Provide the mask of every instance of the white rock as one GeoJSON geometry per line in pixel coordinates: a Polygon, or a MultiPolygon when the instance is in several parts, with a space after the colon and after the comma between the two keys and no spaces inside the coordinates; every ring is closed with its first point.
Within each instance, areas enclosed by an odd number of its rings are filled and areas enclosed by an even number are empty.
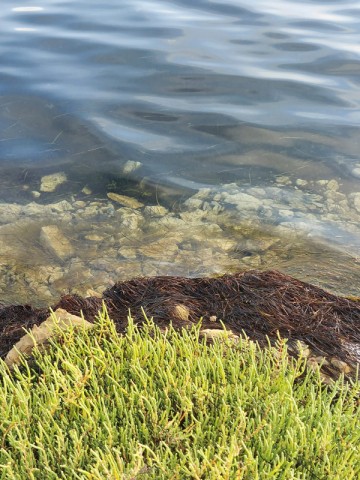
{"type": "Polygon", "coordinates": [[[22,206],[15,204],[10,204],[2,203],[4,204],[0,204],[0,223],[14,223],[17,219],[19,215],[22,210],[22,206]]]}
{"type": "Polygon", "coordinates": [[[62,309],[58,309],[38,326],[34,326],[29,333],[25,334],[8,353],[5,359],[5,363],[10,367],[20,364],[22,355],[31,355],[32,352],[35,346],[42,347],[54,336],[72,327],[87,329],[93,328],[94,325],[80,317],[73,315],[62,309]]]}
{"type": "Polygon", "coordinates": [[[291,181],[289,177],[287,176],[280,176],[276,178],[276,183],[280,184],[281,185],[286,185],[291,183],[291,181]]]}
{"type": "Polygon", "coordinates": [[[138,209],[144,206],[145,205],[134,198],[123,195],[122,195],[115,193],[109,192],[107,195],[109,199],[116,202],[129,208],[138,209]]]}
{"type": "Polygon", "coordinates": [[[307,181],[303,179],[297,179],[295,183],[297,184],[295,185],[302,187],[300,186],[304,186],[308,185],[308,181],[307,181]]]}
{"type": "Polygon", "coordinates": [[[55,191],[56,188],[67,181],[67,177],[65,173],[63,172],[59,172],[52,174],[43,176],[41,179],[40,191],[45,192],[51,192],[55,191]]]}
{"type": "Polygon", "coordinates": [[[226,202],[236,205],[237,210],[241,211],[244,210],[257,210],[262,204],[262,202],[254,196],[239,192],[239,193],[231,195],[227,195],[226,198],[226,202]]]}
{"type": "Polygon", "coordinates": [[[353,193],[350,197],[352,199],[354,207],[356,210],[356,211],[360,213],[360,192],[355,192],[357,193],[353,193]]]}
{"type": "Polygon", "coordinates": [[[64,235],[61,230],[57,226],[53,225],[49,225],[41,227],[40,237],[40,241],[44,248],[48,250],[52,254],[56,256],[60,261],[64,261],[70,257],[74,256],[74,250],[68,239],[64,235]]]}
{"type": "Polygon", "coordinates": [[[146,206],[144,209],[144,215],[146,215],[152,217],[162,217],[168,214],[168,210],[164,207],[160,205],[155,205],[153,206],[146,206]]]}
{"type": "Polygon", "coordinates": [[[86,195],[88,195],[92,194],[92,190],[87,186],[86,186],[80,191],[86,195]]]}
{"type": "Polygon", "coordinates": [[[354,168],[351,172],[352,175],[356,178],[360,178],[360,167],[355,167],[357,168],[354,168]]]}
{"type": "Polygon", "coordinates": [[[329,181],[327,185],[327,189],[331,191],[335,191],[335,192],[339,190],[339,183],[334,179],[333,179],[329,181]]]}
{"type": "Polygon", "coordinates": [[[123,173],[125,174],[129,174],[135,171],[141,167],[142,165],[142,163],[137,161],[132,161],[130,160],[126,162],[123,167],[123,173]]]}
{"type": "Polygon", "coordinates": [[[71,204],[68,201],[64,200],[57,203],[47,205],[53,212],[61,213],[62,212],[74,210],[71,204]]]}

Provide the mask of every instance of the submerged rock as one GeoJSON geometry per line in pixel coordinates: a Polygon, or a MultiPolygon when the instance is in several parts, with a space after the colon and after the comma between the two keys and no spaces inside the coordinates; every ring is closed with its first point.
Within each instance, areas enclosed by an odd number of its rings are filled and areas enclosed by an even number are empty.
{"type": "Polygon", "coordinates": [[[134,198],[123,195],[122,195],[115,193],[109,192],[108,194],[107,192],[107,197],[113,201],[114,201],[120,204],[133,209],[138,209],[144,206],[145,205],[134,198]]]}
{"type": "Polygon", "coordinates": [[[54,192],[58,186],[66,182],[67,180],[67,175],[63,172],[59,172],[52,174],[43,176],[41,179],[40,191],[43,192],[54,192]]]}
{"type": "Polygon", "coordinates": [[[55,255],[56,258],[62,262],[73,256],[75,252],[74,249],[69,241],[62,232],[56,225],[49,225],[41,228],[40,237],[40,241],[44,248],[48,250],[51,254],[55,255]]]}

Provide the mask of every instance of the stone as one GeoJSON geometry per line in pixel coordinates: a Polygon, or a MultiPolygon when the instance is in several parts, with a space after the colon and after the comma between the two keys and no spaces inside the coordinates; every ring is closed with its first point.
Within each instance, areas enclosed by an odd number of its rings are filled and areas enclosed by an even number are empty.
{"type": "Polygon", "coordinates": [[[291,181],[289,177],[287,176],[278,176],[275,181],[279,184],[282,185],[286,185],[291,183],[291,181]]]}
{"type": "Polygon", "coordinates": [[[125,258],[128,259],[135,259],[137,258],[137,254],[136,250],[132,247],[129,247],[125,246],[119,249],[119,254],[125,258]]]}
{"type": "Polygon", "coordinates": [[[142,163],[138,161],[132,161],[130,160],[126,162],[123,167],[123,173],[125,174],[129,174],[135,171],[141,167],[142,165],[142,163]]]}
{"type": "Polygon", "coordinates": [[[8,353],[5,359],[5,363],[11,368],[16,365],[20,365],[22,356],[30,356],[35,346],[39,347],[42,351],[49,340],[62,332],[67,330],[72,327],[81,328],[87,330],[93,328],[94,325],[82,318],[71,314],[62,309],[57,309],[43,322],[39,326],[35,326],[18,341],[8,353]]]}
{"type": "Polygon", "coordinates": [[[32,191],[31,192],[32,196],[35,198],[39,198],[41,195],[42,194],[38,191],[34,191],[36,190],[32,191]]]}
{"type": "Polygon", "coordinates": [[[215,329],[204,329],[200,331],[200,335],[204,337],[208,340],[212,341],[216,339],[223,340],[229,339],[232,340],[236,340],[240,337],[239,336],[234,334],[231,330],[215,329]]]}
{"type": "Polygon", "coordinates": [[[284,209],[279,209],[278,213],[282,218],[287,219],[292,218],[294,216],[294,212],[292,210],[284,209]]]}
{"type": "Polygon", "coordinates": [[[177,254],[179,250],[176,239],[168,238],[162,238],[157,241],[144,245],[139,249],[139,253],[148,257],[160,259],[164,261],[173,256],[177,254]]]}
{"type": "Polygon", "coordinates": [[[297,340],[296,343],[296,349],[298,354],[304,357],[309,357],[311,352],[311,351],[308,345],[302,341],[301,340],[297,340]]]}
{"type": "Polygon", "coordinates": [[[355,178],[359,178],[360,180],[360,166],[355,168],[351,171],[351,173],[355,178]]]}
{"type": "Polygon", "coordinates": [[[104,240],[104,236],[96,234],[89,234],[84,236],[85,239],[92,242],[102,242],[104,240]]]}
{"type": "Polygon", "coordinates": [[[134,198],[123,195],[122,195],[115,193],[110,192],[106,194],[108,198],[113,201],[120,204],[133,209],[138,209],[144,206],[145,205],[134,198]]]}
{"type": "Polygon", "coordinates": [[[357,212],[360,213],[360,192],[355,192],[357,193],[353,193],[351,196],[354,207],[357,212]]]}
{"type": "Polygon", "coordinates": [[[170,212],[166,208],[160,205],[156,205],[152,206],[146,206],[144,209],[144,215],[151,217],[162,217],[168,214],[170,212]]]}
{"type": "Polygon", "coordinates": [[[331,363],[331,364],[341,372],[346,374],[350,373],[352,369],[351,368],[347,363],[335,357],[334,357],[330,359],[331,363]]]}
{"type": "Polygon", "coordinates": [[[63,172],[59,172],[52,174],[43,176],[41,179],[40,191],[43,192],[54,192],[58,186],[66,182],[67,180],[67,175],[63,172]]]}
{"type": "Polygon", "coordinates": [[[89,288],[90,289],[87,289],[86,293],[86,297],[84,298],[94,297],[98,298],[102,298],[102,293],[99,293],[99,292],[89,288]]]}
{"type": "Polygon", "coordinates": [[[52,212],[60,213],[62,212],[74,210],[71,204],[68,201],[64,200],[59,202],[52,204],[48,205],[52,212]]]}
{"type": "Polygon", "coordinates": [[[130,230],[138,230],[143,220],[143,217],[140,212],[134,210],[130,208],[124,207],[119,209],[116,212],[117,216],[120,217],[121,227],[127,231],[130,230]]]}
{"type": "Polygon", "coordinates": [[[82,208],[86,207],[87,203],[84,201],[78,200],[73,203],[73,206],[77,208],[82,208]]]}
{"type": "Polygon", "coordinates": [[[80,191],[86,195],[88,195],[92,194],[92,190],[87,186],[86,186],[80,191]]]}
{"type": "Polygon", "coordinates": [[[68,239],[64,235],[60,229],[55,225],[49,225],[41,227],[40,238],[40,242],[44,248],[56,257],[62,262],[66,260],[74,255],[74,250],[68,239]]]}
{"type": "Polygon", "coordinates": [[[333,179],[329,181],[327,185],[327,190],[333,191],[335,192],[339,190],[339,183],[334,179],[333,179]]]}
{"type": "Polygon", "coordinates": [[[236,205],[236,207],[239,211],[246,210],[256,210],[263,204],[260,200],[253,196],[245,193],[240,192],[235,194],[230,195],[230,194],[226,196],[226,202],[232,204],[236,205]]]}
{"type": "Polygon", "coordinates": [[[2,203],[4,204],[0,204],[0,224],[13,223],[16,221],[19,216],[21,211],[22,211],[22,207],[20,205],[16,204],[10,204],[2,203]]]}
{"type": "Polygon", "coordinates": [[[175,318],[179,320],[188,321],[190,313],[189,308],[184,305],[179,304],[174,307],[174,309],[173,314],[175,318]]]}
{"type": "Polygon", "coordinates": [[[203,200],[199,198],[191,197],[184,202],[184,206],[185,206],[190,209],[196,209],[194,210],[202,209],[203,204],[203,200]]]}
{"type": "Polygon", "coordinates": [[[297,186],[303,187],[308,185],[308,181],[301,179],[297,179],[295,183],[296,183],[297,186]]]}

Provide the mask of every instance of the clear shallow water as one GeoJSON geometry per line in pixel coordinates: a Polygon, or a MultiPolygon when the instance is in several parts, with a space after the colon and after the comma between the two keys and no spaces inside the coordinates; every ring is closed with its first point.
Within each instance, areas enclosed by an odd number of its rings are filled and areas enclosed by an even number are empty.
{"type": "MultiPolygon", "coordinates": [[[[0,42],[0,199],[3,204],[54,204],[59,201],[107,201],[106,194],[113,191],[136,197],[148,205],[160,203],[171,209],[183,209],[182,202],[203,187],[211,188],[209,204],[224,185],[237,184],[241,192],[249,194],[251,188],[266,188],[265,196],[255,192],[254,197],[277,205],[269,217],[257,210],[246,209],[246,218],[239,214],[231,219],[235,224],[254,219],[254,230],[246,235],[246,241],[271,225],[285,224],[283,209],[295,212],[294,226],[303,250],[284,263],[276,256],[270,266],[283,268],[315,282],[325,272],[337,271],[327,286],[339,291],[346,277],[349,288],[358,289],[359,266],[356,262],[359,256],[358,219],[353,194],[360,191],[359,125],[360,41],[360,1],[331,2],[259,1],[250,6],[246,1],[111,1],[99,2],[87,1],[16,2],[5,0],[2,4],[0,42]],[[317,181],[336,180],[340,196],[330,199],[324,193],[316,200],[320,205],[310,213],[301,203],[322,188],[317,181]],[[52,192],[39,192],[42,176],[63,171],[69,180],[52,192]],[[318,265],[308,276],[304,271],[303,256],[315,248],[318,265]],[[127,161],[142,163],[136,170],[123,172],[127,161]],[[334,206],[347,201],[350,211],[336,210],[334,206]],[[306,225],[317,224],[310,237],[306,225]],[[89,196],[81,192],[85,185],[93,193],[89,196]],[[288,198],[273,189],[280,186],[288,198]],[[300,186],[303,197],[296,199],[300,186]]],[[[176,261],[163,250],[163,260],[154,259],[154,268],[143,268],[149,258],[139,251],[132,260],[136,274],[207,274],[235,268],[233,257],[224,255],[213,269],[202,257],[203,243],[199,240],[190,250],[200,257],[196,268],[181,258],[176,261]]],[[[13,252],[17,268],[52,267],[60,262],[35,252],[30,260],[26,254],[29,248],[37,249],[40,225],[59,220],[48,216],[44,214],[29,215],[32,227],[20,233],[28,245],[13,252]]],[[[74,206],[71,233],[75,242],[90,243],[80,234],[91,227],[74,206]]],[[[13,292],[26,287],[20,282],[22,271],[4,283],[2,297],[6,300],[10,283],[13,292]]],[[[2,239],[9,239],[9,231],[25,214],[18,213],[11,218],[0,218],[5,230],[2,239]]],[[[110,244],[92,251],[97,258],[108,259],[110,244]]],[[[223,237],[239,240],[228,223],[222,224],[223,237]]],[[[223,197],[219,202],[226,213],[235,207],[223,197]]],[[[112,252],[112,262],[122,265],[125,256],[112,252]]],[[[151,217],[140,231],[144,238],[152,225],[151,217]]],[[[6,258],[2,262],[5,276],[13,268],[6,258]]],[[[63,273],[70,273],[68,260],[60,263],[63,273]]],[[[240,250],[254,257],[256,252],[243,245],[240,250]]],[[[92,259],[89,252],[81,265],[84,269],[92,259]]],[[[272,235],[283,240],[284,232],[274,231],[272,235]]],[[[96,283],[94,271],[87,284],[96,283]]],[[[66,287],[51,290],[54,296],[66,287]]],[[[91,216],[92,228],[99,219],[91,216]]],[[[192,239],[186,234],[185,245],[192,239]]]]}

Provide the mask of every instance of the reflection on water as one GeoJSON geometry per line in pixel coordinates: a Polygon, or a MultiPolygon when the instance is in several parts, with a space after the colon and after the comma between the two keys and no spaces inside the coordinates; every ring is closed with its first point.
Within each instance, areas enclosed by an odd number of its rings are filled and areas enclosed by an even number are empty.
{"type": "Polygon", "coordinates": [[[333,2],[314,1],[301,6],[293,0],[274,2],[260,1],[251,6],[243,0],[214,2],[178,0],[103,2],[38,1],[35,5],[20,5],[4,0],[0,39],[2,47],[0,105],[0,236],[1,300],[27,300],[35,295],[43,302],[73,287],[84,293],[89,288],[102,288],[118,278],[136,275],[169,274],[203,275],[247,268],[278,268],[344,293],[358,290],[360,188],[359,129],[359,6],[355,1],[333,2]],[[56,225],[72,247],[67,258],[60,258],[44,238],[47,226],[56,225]],[[114,203],[106,197],[109,192],[137,199],[145,205],[139,209],[114,203]],[[66,180],[49,189],[42,187],[45,177],[56,173],[66,180]]]}

